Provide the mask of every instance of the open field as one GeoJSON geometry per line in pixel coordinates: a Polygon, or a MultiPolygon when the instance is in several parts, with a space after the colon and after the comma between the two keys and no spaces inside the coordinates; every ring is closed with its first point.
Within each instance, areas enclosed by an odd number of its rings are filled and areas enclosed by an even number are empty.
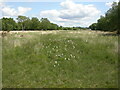
{"type": "Polygon", "coordinates": [[[9,32],[6,36],[2,38],[2,50],[3,56],[2,61],[3,73],[2,71],[3,87],[6,88],[57,88],[55,87],[62,88],[113,88],[118,87],[117,84],[118,80],[117,73],[117,63],[118,57],[117,59],[118,53],[118,36],[103,35],[107,33],[98,31],[98,32],[85,30],[77,31],[64,31],[60,30],[62,31],[36,31],[32,32],[32,31],[25,32],[25,31],[21,32],[19,31],[9,32]]]}

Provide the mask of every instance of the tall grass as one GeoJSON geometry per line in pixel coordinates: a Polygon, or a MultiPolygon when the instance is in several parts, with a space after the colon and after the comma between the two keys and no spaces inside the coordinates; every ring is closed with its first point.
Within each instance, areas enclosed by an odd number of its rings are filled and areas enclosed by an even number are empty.
{"type": "Polygon", "coordinates": [[[21,33],[16,34],[14,33],[10,34],[3,38],[3,87],[8,88],[6,87],[17,88],[22,88],[26,87],[33,88],[57,88],[55,87],[62,88],[97,88],[95,87],[102,88],[106,88],[110,87],[111,88],[118,87],[117,84],[117,47],[118,49],[117,42],[117,36],[105,36],[101,35],[98,33],[90,31],[60,31],[56,33],[54,33],[42,34],[37,32],[27,33],[21,33]],[[20,37],[21,34],[24,36],[20,37]]]}

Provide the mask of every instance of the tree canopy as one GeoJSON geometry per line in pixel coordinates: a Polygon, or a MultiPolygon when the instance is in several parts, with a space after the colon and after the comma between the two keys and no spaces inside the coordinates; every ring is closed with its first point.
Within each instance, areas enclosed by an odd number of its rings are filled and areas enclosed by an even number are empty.
{"type": "Polygon", "coordinates": [[[50,22],[47,18],[42,18],[40,21],[37,17],[33,17],[30,19],[29,17],[23,16],[19,16],[15,19],[18,21],[16,21],[12,18],[6,18],[4,17],[0,19],[1,23],[2,21],[2,26],[1,30],[7,31],[10,30],[8,31],[13,30],[47,30],[58,29],[58,25],[50,22]]]}
{"type": "Polygon", "coordinates": [[[120,24],[119,26],[120,22],[120,2],[116,3],[118,2],[113,2],[112,6],[105,14],[105,16],[101,16],[100,19],[97,20],[97,23],[94,23],[88,27],[93,30],[110,31],[118,31],[116,32],[120,33],[120,24]]]}
{"type": "Polygon", "coordinates": [[[6,31],[11,30],[13,30],[17,28],[16,26],[16,22],[12,19],[14,18],[4,18],[4,17],[0,20],[2,20],[2,30],[8,30],[6,31]]]}

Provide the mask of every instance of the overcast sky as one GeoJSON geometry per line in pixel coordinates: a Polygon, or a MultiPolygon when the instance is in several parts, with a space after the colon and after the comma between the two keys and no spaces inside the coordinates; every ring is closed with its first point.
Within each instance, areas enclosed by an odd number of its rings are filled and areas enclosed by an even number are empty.
{"type": "Polygon", "coordinates": [[[1,8],[0,9],[0,13],[2,13],[2,15],[0,17],[11,17],[15,18],[19,15],[24,15],[30,17],[38,17],[39,19],[42,18],[48,18],[50,21],[59,25],[66,26],[79,26],[86,27],[93,23],[97,21],[97,19],[101,16],[99,15],[104,15],[105,12],[111,7],[112,1],[102,2],[86,2],[88,1],[82,2],[78,2],[71,0],[62,0],[58,2],[40,2],[34,2],[31,0],[28,0],[33,2],[4,2],[0,3],[1,8]]]}

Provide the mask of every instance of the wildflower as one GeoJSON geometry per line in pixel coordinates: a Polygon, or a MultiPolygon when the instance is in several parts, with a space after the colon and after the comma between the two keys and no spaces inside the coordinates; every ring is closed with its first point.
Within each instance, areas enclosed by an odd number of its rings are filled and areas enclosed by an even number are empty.
{"type": "Polygon", "coordinates": [[[70,58],[67,59],[70,60],[70,58]]]}
{"type": "Polygon", "coordinates": [[[75,47],[76,46],[73,46],[73,50],[75,47]]]}
{"type": "Polygon", "coordinates": [[[69,55],[72,57],[72,54],[69,55]]]}
{"type": "Polygon", "coordinates": [[[75,56],[72,57],[75,58],[75,56]]]}
{"type": "Polygon", "coordinates": [[[57,64],[57,61],[54,62],[57,64]]]}

